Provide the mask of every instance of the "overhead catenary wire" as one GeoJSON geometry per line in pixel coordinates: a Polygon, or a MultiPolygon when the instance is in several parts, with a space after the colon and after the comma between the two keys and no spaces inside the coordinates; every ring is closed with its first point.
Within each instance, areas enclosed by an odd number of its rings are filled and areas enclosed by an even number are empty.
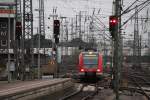
{"type": "MultiPolygon", "coordinates": [[[[131,5],[124,11],[123,11],[121,15],[125,14],[133,10],[137,7],[139,7],[145,4],[149,1],[150,1],[150,0],[146,0],[146,1],[140,4],[135,6],[135,7],[130,9],[130,7],[131,7],[137,2],[135,2],[131,5]]],[[[139,0],[135,0],[137,1],[139,0]]]]}
{"type": "Polygon", "coordinates": [[[127,11],[139,0],[135,0],[130,6],[126,8],[127,9],[123,11],[122,14],[127,13],[125,12],[129,12],[127,11]]]}
{"type": "MultiPolygon", "coordinates": [[[[107,29],[105,25],[103,23],[104,27],[104,30],[100,29],[102,30],[98,29],[101,28],[95,24],[93,25],[95,25],[97,30],[102,31],[106,30],[107,29]]],[[[111,38],[108,34],[104,33],[110,40],[111,38]]],[[[92,16],[89,17],[92,18],[92,16]]],[[[97,23],[98,23],[98,22],[97,21],[97,23]]],[[[101,21],[101,23],[102,23],[102,22],[101,21]]]]}
{"type": "MultiPolygon", "coordinates": [[[[140,12],[142,10],[147,6],[150,4],[150,2],[148,2],[148,3],[138,9],[138,11],[131,15],[131,17],[126,20],[121,26],[120,28],[121,28],[130,20],[134,17],[136,13],[140,12]]],[[[150,1],[150,0],[149,0],[149,1],[150,1]]]]}

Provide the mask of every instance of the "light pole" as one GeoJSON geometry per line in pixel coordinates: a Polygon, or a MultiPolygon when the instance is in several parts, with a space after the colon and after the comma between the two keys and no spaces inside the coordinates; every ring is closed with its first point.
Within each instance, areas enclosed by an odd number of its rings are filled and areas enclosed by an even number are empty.
{"type": "Polygon", "coordinates": [[[40,79],[40,72],[41,74],[40,69],[40,34],[41,36],[39,29],[37,29],[38,35],[38,79],[40,79]]]}
{"type": "MultiPolygon", "coordinates": [[[[37,28],[38,38],[38,79],[40,79],[40,73],[41,75],[40,68],[41,70],[40,65],[41,65],[40,60],[41,62],[40,57],[40,42],[41,34],[40,21],[41,17],[40,19],[40,14],[39,17],[39,26],[38,27],[40,28],[37,28]]],[[[39,15],[41,10],[42,9],[36,9],[34,10],[39,12],[39,15]]]]}
{"type": "Polygon", "coordinates": [[[119,100],[119,95],[120,81],[121,75],[122,59],[122,43],[121,28],[120,30],[121,26],[121,0],[114,0],[114,5],[115,3],[114,8],[114,14],[118,21],[116,27],[115,25],[114,36],[114,58],[113,60],[114,64],[113,62],[114,67],[112,68],[116,69],[112,71],[114,71],[114,81],[115,79],[114,83],[114,86],[115,90],[114,88],[116,95],[116,100],[119,100]]]}
{"type": "MultiPolygon", "coordinates": [[[[41,75],[40,68],[41,70],[40,64],[41,66],[40,60],[41,62],[40,57],[40,40],[41,36],[40,25],[40,18],[41,20],[40,16],[38,17],[39,19],[39,24],[37,28],[38,42],[38,70],[37,68],[38,72],[37,70],[38,74],[38,79],[40,79],[40,73],[41,75]]],[[[36,9],[34,10],[39,12],[40,15],[40,13],[41,9],[36,9]]]]}
{"type": "Polygon", "coordinates": [[[7,49],[8,53],[8,57],[7,70],[8,80],[8,84],[11,80],[10,67],[10,58],[11,60],[10,51],[10,23],[11,25],[10,20],[11,7],[15,6],[17,4],[13,3],[10,3],[12,4],[0,4],[2,6],[8,6],[9,10],[8,15],[8,24],[7,22],[8,26],[8,41],[7,39],[8,43],[7,41],[8,46],[7,49]]]}
{"type": "Polygon", "coordinates": [[[9,5],[9,9],[8,20],[8,61],[7,65],[8,73],[8,84],[11,80],[10,67],[10,9],[11,7],[9,5]]]}
{"type": "MultiPolygon", "coordinates": [[[[45,31],[44,33],[44,34],[41,33],[44,31],[46,30],[43,30],[42,27],[42,23],[41,25],[42,20],[45,20],[41,18],[43,17],[41,15],[43,11],[44,13],[43,3],[42,5],[43,1],[39,0],[39,9],[36,9],[34,10],[39,12],[39,28],[37,29],[38,37],[38,79],[40,79],[40,77],[41,71],[40,73],[41,66],[40,68],[41,63],[39,62],[41,62],[40,57],[40,44],[41,40],[40,42],[41,38],[40,40],[41,36],[42,35],[45,35],[45,33],[45,31]]],[[[45,53],[45,48],[44,51],[45,53]]]]}

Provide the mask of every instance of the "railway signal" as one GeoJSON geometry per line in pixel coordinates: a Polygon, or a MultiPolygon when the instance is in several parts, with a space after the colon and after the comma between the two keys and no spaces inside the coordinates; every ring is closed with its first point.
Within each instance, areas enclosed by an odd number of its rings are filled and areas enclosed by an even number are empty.
{"type": "Polygon", "coordinates": [[[55,43],[58,44],[59,42],[59,37],[57,37],[59,36],[55,37],[55,43]]]}
{"type": "Polygon", "coordinates": [[[55,43],[58,44],[59,42],[60,29],[60,21],[58,20],[54,20],[54,25],[53,23],[54,29],[54,33],[55,43]]]}
{"type": "Polygon", "coordinates": [[[20,38],[22,34],[22,27],[21,22],[16,22],[16,33],[15,31],[16,35],[16,39],[19,40],[20,40],[20,38]]]}
{"type": "Polygon", "coordinates": [[[114,34],[116,33],[114,33],[116,29],[116,27],[118,24],[118,18],[115,16],[110,16],[109,19],[109,30],[112,37],[113,38],[114,38],[114,34]]]}

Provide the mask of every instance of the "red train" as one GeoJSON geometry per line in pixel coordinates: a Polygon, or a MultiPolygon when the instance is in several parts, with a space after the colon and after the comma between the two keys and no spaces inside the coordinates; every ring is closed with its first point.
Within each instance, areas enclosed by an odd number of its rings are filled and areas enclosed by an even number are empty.
{"type": "Polygon", "coordinates": [[[92,78],[101,78],[101,77],[103,73],[103,63],[102,59],[103,59],[102,55],[98,52],[89,51],[87,52],[81,52],[79,55],[79,60],[78,69],[79,73],[78,74],[80,79],[85,79],[90,78],[94,79],[92,78]]]}

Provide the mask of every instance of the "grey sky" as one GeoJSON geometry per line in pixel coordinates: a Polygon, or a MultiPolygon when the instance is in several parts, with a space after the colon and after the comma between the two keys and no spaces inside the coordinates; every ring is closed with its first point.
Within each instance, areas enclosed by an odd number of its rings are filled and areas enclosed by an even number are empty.
{"type": "MultiPolygon", "coordinates": [[[[53,14],[52,13],[53,7],[57,7],[57,13],[59,16],[60,18],[60,16],[72,18],[75,17],[76,14],[79,14],[79,11],[86,11],[86,14],[91,15],[92,15],[93,10],[95,9],[95,13],[99,13],[97,12],[100,11],[100,14],[102,18],[105,18],[103,19],[102,19],[105,24],[106,22],[106,26],[108,21],[108,16],[111,15],[112,11],[112,0],[55,0],[57,1],[53,0],[45,0],[45,12],[46,26],[49,26],[50,24],[49,20],[47,19],[49,15],[53,14]]],[[[33,2],[34,6],[33,4],[34,9],[38,7],[38,2],[36,2],[40,0],[33,0],[34,4],[33,2]]],[[[37,22],[38,20],[38,13],[36,12],[34,12],[35,21],[37,22]]],[[[37,24],[33,24],[35,25],[36,28],[37,26],[37,24]]]]}
{"type": "MultiPolygon", "coordinates": [[[[45,2],[45,13],[46,27],[46,31],[48,35],[53,33],[51,29],[49,30],[48,31],[47,26],[51,26],[49,27],[52,28],[50,21],[50,20],[47,19],[50,14],[52,14],[53,7],[57,7],[57,14],[60,16],[67,17],[71,18],[76,16],[75,15],[79,13],[79,11],[86,11],[90,16],[92,13],[94,8],[96,9],[95,12],[95,13],[99,13],[98,12],[100,8],[100,18],[107,27],[108,27],[108,18],[112,13],[112,1],[114,0],[44,0],[45,2]]],[[[127,34],[133,33],[133,22],[129,21],[125,26],[123,32],[127,32],[125,33],[127,34]]],[[[128,7],[131,3],[135,1],[136,0],[124,0],[123,5],[123,10],[128,7]]],[[[122,17],[123,21],[123,22],[128,18],[129,18],[134,11],[134,9],[132,12],[127,14],[122,17]]],[[[33,5],[34,9],[37,8],[38,8],[38,1],[40,0],[33,0],[33,5]]],[[[34,12],[35,22],[38,22],[38,13],[36,12],[34,12]]],[[[145,8],[142,12],[144,13],[140,13],[139,16],[141,16],[145,14],[146,9],[145,8]]],[[[35,23],[34,26],[36,27],[39,25],[35,23]]]]}

